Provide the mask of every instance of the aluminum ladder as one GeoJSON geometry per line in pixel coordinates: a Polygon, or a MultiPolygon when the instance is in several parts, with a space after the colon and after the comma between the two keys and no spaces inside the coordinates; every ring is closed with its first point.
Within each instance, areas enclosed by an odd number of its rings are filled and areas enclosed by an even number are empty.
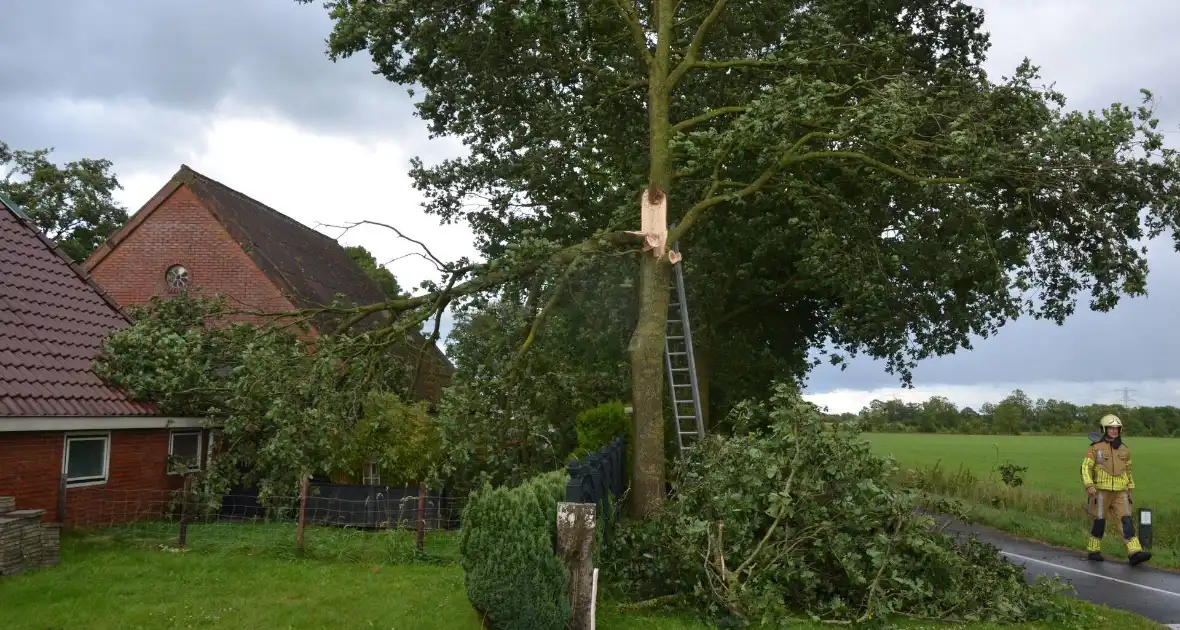
{"type": "MultiPolygon", "coordinates": [[[[702,414],[689,317],[686,299],[682,260],[673,265],[674,282],[670,288],[671,293],[665,335],[665,359],[678,447],[682,453],[706,435],[702,414]]],[[[679,253],[678,244],[674,243],[671,249],[679,253]]]]}

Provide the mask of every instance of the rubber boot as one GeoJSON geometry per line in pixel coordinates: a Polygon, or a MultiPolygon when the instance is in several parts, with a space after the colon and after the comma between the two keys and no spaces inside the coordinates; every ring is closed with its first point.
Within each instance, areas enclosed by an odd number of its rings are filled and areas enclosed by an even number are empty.
{"type": "Polygon", "coordinates": [[[1152,555],[1150,552],[1141,550],[1131,554],[1129,557],[1129,562],[1132,567],[1146,562],[1151,559],[1152,555]]]}
{"type": "Polygon", "coordinates": [[[1122,519],[1123,535],[1130,565],[1136,566],[1145,562],[1151,558],[1151,553],[1142,549],[1141,544],[1138,538],[1135,534],[1133,522],[1130,516],[1124,516],[1122,519]]]}
{"type": "Polygon", "coordinates": [[[1092,551],[1088,553],[1088,560],[1096,562],[1100,562],[1104,561],[1104,557],[1100,551],[1092,551]]]}

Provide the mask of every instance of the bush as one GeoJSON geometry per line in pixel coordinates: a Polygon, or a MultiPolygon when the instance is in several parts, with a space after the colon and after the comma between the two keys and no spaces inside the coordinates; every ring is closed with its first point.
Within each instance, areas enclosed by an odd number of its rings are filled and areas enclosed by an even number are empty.
{"type": "MultiPolygon", "coordinates": [[[[633,444],[632,440],[631,419],[623,402],[616,401],[597,405],[578,414],[575,421],[578,443],[578,447],[570,456],[578,459],[609,444],[619,436],[627,439],[626,459],[624,465],[626,483],[629,487],[631,477],[633,444]]],[[[671,450],[670,453],[674,454],[676,450],[671,450]]]]}
{"type": "Polygon", "coordinates": [[[578,443],[577,454],[593,452],[607,445],[617,437],[630,437],[630,420],[623,403],[616,401],[599,405],[578,414],[575,421],[578,443]]]}
{"type": "Polygon", "coordinates": [[[557,503],[563,499],[567,477],[564,469],[534,477],[514,488],[486,486],[473,493],[463,513],[459,544],[468,597],[488,628],[495,630],[563,630],[572,615],[567,597],[568,573],[555,553],[557,503]]]}
{"type": "Polygon", "coordinates": [[[1001,623],[1054,618],[1065,612],[1055,583],[1026,584],[1022,569],[998,556],[995,549],[973,539],[960,541],[933,529],[933,519],[914,513],[928,496],[889,484],[895,470],[891,462],[873,456],[855,424],[826,427],[822,415],[792,387],[780,386],[768,405],[740,404],[735,412],[735,437],[713,436],[687,454],[673,471],[673,490],[662,511],[651,523],[626,525],[609,544],[607,571],[624,577],[623,590],[646,597],[679,596],[704,608],[704,613],[738,622],[777,626],[799,617],[843,622],[885,618],[898,614],[963,622],[981,620],[1001,623]]]}

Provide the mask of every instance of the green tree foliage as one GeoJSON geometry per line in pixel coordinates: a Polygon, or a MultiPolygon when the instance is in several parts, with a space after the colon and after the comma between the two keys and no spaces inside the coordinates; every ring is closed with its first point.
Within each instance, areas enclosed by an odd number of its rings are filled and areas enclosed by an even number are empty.
{"type": "MultiPolygon", "coordinates": [[[[752,626],[787,627],[792,619],[816,618],[834,622],[869,621],[899,615],[951,621],[1017,622],[1053,618],[1067,612],[1054,596],[1061,588],[1052,582],[1028,588],[1022,568],[998,556],[994,548],[973,539],[960,542],[933,527],[933,518],[916,514],[924,499],[916,492],[891,485],[893,462],[873,456],[855,424],[835,428],[791,386],[780,386],[769,403],[742,405],[736,411],[738,425],[769,427],[732,437],[712,437],[674,466],[674,491],[654,522],[627,525],[617,542],[608,547],[608,573],[624,576],[627,592],[644,597],[680,595],[713,616],[728,617],[752,626]],[[654,557],[647,550],[661,549],[654,557]]],[[[949,502],[943,508],[959,513],[949,502]]]]}
{"type": "Polygon", "coordinates": [[[885,432],[958,433],[973,434],[1014,434],[1021,433],[1067,435],[1084,435],[1096,430],[1098,419],[1111,412],[1121,418],[1128,434],[1151,437],[1180,437],[1180,408],[1169,406],[1127,408],[1109,404],[1081,405],[1054,399],[1031,400],[1022,390],[1016,390],[998,404],[986,403],[977,411],[969,407],[959,408],[945,398],[935,397],[923,403],[907,403],[896,400],[874,400],[858,414],[828,415],[829,419],[844,423],[858,421],[870,431],[885,432]]]}
{"type": "Polygon", "coordinates": [[[997,405],[993,418],[994,427],[998,433],[1010,435],[1018,435],[1020,432],[1020,428],[1024,420],[1024,409],[1014,402],[1006,401],[997,405]]]}
{"type": "Polygon", "coordinates": [[[349,246],[344,249],[349,256],[381,289],[387,298],[402,297],[406,295],[402,290],[394,275],[385,267],[379,264],[373,255],[362,246],[349,246]]]}
{"type": "MultiPolygon", "coordinates": [[[[690,260],[712,261],[716,280],[701,290],[777,314],[762,328],[747,321],[746,347],[787,339],[770,356],[788,362],[811,347],[835,349],[834,362],[859,352],[882,358],[907,381],[914,361],[955,351],[1023,313],[1062,321],[1087,291],[1092,309],[1109,310],[1123,294],[1143,294],[1147,269],[1136,243],[1177,225],[1178,172],[1175,153],[1164,148],[1148,99],[1140,108],[1115,104],[1098,115],[1067,111],[1062,94],[1039,86],[1036,68],[1025,62],[1008,77],[992,79],[981,69],[988,43],[981,12],[955,0],[820,0],[729,4],[726,0],[580,0],[462,5],[436,0],[377,3],[326,1],[335,25],[328,42],[332,58],[366,51],[389,81],[426,90],[416,109],[433,133],[460,137],[471,155],[412,171],[433,212],[446,220],[467,219],[490,263],[456,270],[465,280],[414,301],[389,301],[382,309],[422,308],[442,295],[488,291],[540,274],[554,279],[582,257],[640,248],[627,231],[640,227],[638,196],[667,201],[671,241],[682,241],[690,260]],[[720,283],[737,270],[729,297],[720,283]]],[[[644,514],[658,508],[664,494],[663,335],[669,296],[669,260],[656,249],[638,255],[634,329],[629,345],[635,426],[635,506],[644,514]]]]}
{"type": "Polygon", "coordinates": [[[113,193],[122,187],[111,170],[112,162],[104,159],[82,159],[59,166],[49,160],[52,149],[14,150],[0,140],[0,169],[4,170],[0,183],[0,191],[21,207],[37,227],[60,246],[75,262],[82,262],[110,235],[122,227],[128,218],[128,211],[114,200],[113,193]]]}
{"type": "Polygon", "coordinates": [[[362,414],[345,446],[352,451],[342,458],[348,471],[359,471],[366,462],[373,461],[381,468],[383,484],[392,485],[409,485],[425,482],[439,463],[441,444],[437,428],[427,412],[426,402],[409,403],[390,391],[370,391],[362,407],[362,414]]]}
{"type": "Polygon", "coordinates": [[[561,469],[535,477],[516,487],[486,486],[472,494],[463,512],[459,543],[468,597],[488,628],[495,630],[564,630],[571,614],[567,591],[568,572],[555,554],[557,503],[563,499],[568,476],[561,469]]]}
{"type": "Polygon", "coordinates": [[[257,484],[263,496],[292,496],[304,477],[341,471],[356,473],[367,459],[375,458],[387,477],[418,481],[433,467],[439,442],[422,406],[400,400],[398,394],[407,390],[409,368],[386,351],[391,329],[382,330],[386,344],[374,344],[371,335],[320,335],[309,340],[299,338],[290,323],[261,326],[231,323],[226,302],[220,298],[196,298],[183,293],[168,300],[153,299],[147,306],[128,309],[137,323],[108,337],[94,369],[102,378],[137,398],[155,401],[166,414],[203,417],[215,425],[223,447],[205,479],[211,492],[223,491],[234,482],[257,484]]]}
{"type": "MultiPolygon", "coordinates": [[[[545,319],[545,334],[531,330],[537,310],[544,305],[504,301],[459,311],[452,333],[452,356],[456,369],[452,387],[445,393],[437,419],[444,450],[444,473],[449,483],[461,491],[487,482],[514,485],[533,475],[560,467],[577,445],[576,414],[600,401],[625,396],[627,375],[619,338],[596,342],[583,333],[591,312],[564,311],[545,319]],[[529,361],[522,360],[521,345],[531,333],[529,361]]],[[[615,328],[612,333],[625,336],[625,331],[615,328]]]]}

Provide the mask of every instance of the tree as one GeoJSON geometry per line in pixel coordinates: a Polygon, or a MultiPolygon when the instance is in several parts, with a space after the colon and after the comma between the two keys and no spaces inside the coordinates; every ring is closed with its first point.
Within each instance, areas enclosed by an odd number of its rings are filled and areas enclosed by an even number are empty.
{"type": "Polygon", "coordinates": [[[1020,434],[1022,425],[1025,419],[1025,409],[1014,402],[1005,400],[997,406],[994,415],[994,425],[997,432],[1008,435],[1016,435],[1020,434]]]}
{"type": "MultiPolygon", "coordinates": [[[[496,289],[535,276],[559,278],[566,266],[584,257],[640,249],[630,229],[643,231],[635,295],[638,311],[629,349],[635,426],[634,505],[642,515],[660,506],[664,492],[662,355],[670,269],[666,241],[719,242],[718,249],[769,247],[780,264],[771,272],[752,268],[740,283],[810,324],[800,342],[837,350],[835,363],[858,351],[882,358],[906,383],[916,360],[970,346],[970,335],[988,335],[1022,313],[1064,321],[1083,290],[1092,293],[1091,308],[1107,311],[1124,295],[1145,292],[1146,264],[1133,242],[1177,225],[1177,155],[1163,146],[1147,97],[1138,109],[1115,104],[1098,116],[1065,111],[1062,94],[1035,86],[1036,68],[1026,61],[1010,77],[994,83],[980,67],[988,45],[981,12],[954,0],[822,0],[728,5],[727,0],[583,0],[455,5],[441,0],[365,3],[327,1],[335,25],[327,43],[333,59],[368,50],[379,72],[392,82],[426,89],[417,111],[433,133],[459,136],[471,155],[428,168],[417,161],[412,172],[433,211],[445,220],[468,219],[491,262],[462,270],[466,281],[407,300],[391,300],[377,308],[408,310],[452,296],[496,289]]],[[[542,280],[537,286],[558,289],[562,283],[542,280]]]]}
{"type": "Polygon", "coordinates": [[[124,225],[129,213],[113,199],[113,192],[121,188],[116,176],[111,172],[112,162],[104,159],[80,159],[60,167],[49,160],[52,149],[14,150],[0,140],[0,167],[5,171],[0,183],[0,191],[21,207],[36,226],[59,245],[72,260],[78,263],[90,255],[106,238],[124,225]]]}
{"type": "MultiPolygon", "coordinates": [[[[565,309],[546,318],[544,335],[534,335],[528,362],[520,359],[521,342],[530,334],[535,316],[533,306],[504,300],[459,312],[452,334],[452,355],[456,368],[453,384],[446,393],[436,420],[444,443],[443,475],[459,491],[476,488],[485,480],[495,485],[518,483],[535,474],[560,468],[576,444],[574,420],[578,413],[602,401],[623,396],[627,387],[624,359],[609,350],[625,345],[625,339],[594,343],[582,321],[590,316],[588,310],[565,309]]],[[[607,326],[598,329],[604,334],[620,334],[619,329],[607,326]]]]}
{"type": "Polygon", "coordinates": [[[959,410],[955,404],[945,397],[934,396],[922,404],[921,416],[923,424],[927,424],[932,427],[932,431],[951,429],[955,427],[959,419],[959,410]]]}
{"type": "Polygon", "coordinates": [[[353,261],[379,286],[388,298],[402,297],[406,295],[402,290],[395,276],[383,265],[378,264],[374,256],[362,246],[348,246],[345,250],[353,261]]]}
{"type": "Polygon", "coordinates": [[[372,333],[318,335],[310,339],[300,339],[289,322],[262,326],[231,322],[225,298],[199,299],[183,293],[168,299],[153,298],[146,307],[128,307],[136,323],[104,339],[102,355],[94,362],[97,375],[138,399],[154,400],[166,414],[207,418],[225,445],[203,479],[211,493],[224,493],[234,483],[256,484],[263,497],[291,497],[302,480],[314,474],[353,473],[374,459],[390,480],[418,480],[435,465],[438,439],[422,403],[407,401],[412,368],[386,350],[395,327],[372,333]]]}

